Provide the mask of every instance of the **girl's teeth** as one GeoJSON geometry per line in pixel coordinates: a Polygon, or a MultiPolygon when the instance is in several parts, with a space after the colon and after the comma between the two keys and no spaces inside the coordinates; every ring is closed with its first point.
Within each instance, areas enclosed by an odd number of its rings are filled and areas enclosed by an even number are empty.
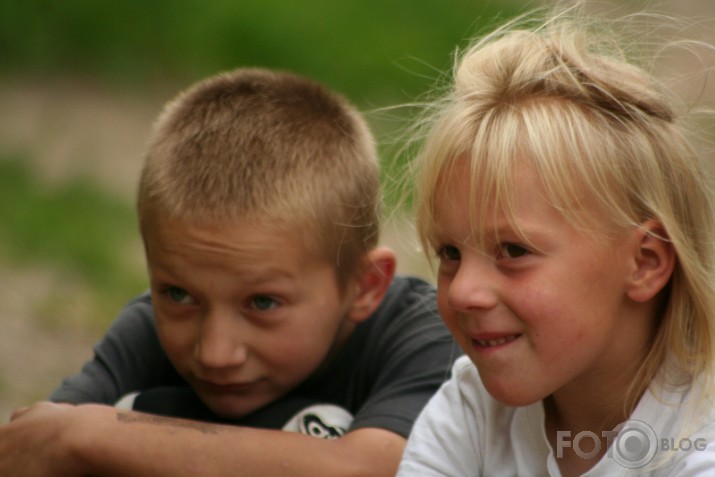
{"type": "Polygon", "coordinates": [[[488,347],[500,345],[509,342],[513,341],[516,337],[516,335],[512,335],[510,336],[487,340],[477,340],[477,343],[481,346],[488,347]]]}

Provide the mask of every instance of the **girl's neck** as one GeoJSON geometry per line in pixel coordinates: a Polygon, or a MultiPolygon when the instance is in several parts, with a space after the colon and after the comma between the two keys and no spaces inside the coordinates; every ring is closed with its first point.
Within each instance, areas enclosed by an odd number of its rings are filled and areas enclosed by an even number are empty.
{"type": "MultiPolygon", "coordinates": [[[[574,382],[543,400],[545,420],[544,425],[547,438],[557,458],[557,462],[563,476],[580,475],[595,466],[606,453],[614,438],[613,429],[628,419],[633,412],[635,404],[628,400],[630,386],[635,376],[635,369],[631,372],[620,372],[614,376],[599,376],[603,379],[582,380],[574,382]],[[579,438],[579,449],[575,449],[573,444],[579,438]],[[593,440],[598,438],[598,444],[593,440]]],[[[638,395],[635,402],[639,400],[645,390],[634,390],[638,395]]]]}
{"type": "Polygon", "coordinates": [[[632,409],[626,409],[626,397],[625,392],[613,392],[617,389],[621,391],[625,388],[614,385],[611,392],[603,392],[603,390],[586,393],[581,392],[570,394],[564,391],[552,395],[543,400],[547,433],[550,427],[555,430],[570,431],[576,433],[583,431],[590,431],[598,434],[602,431],[610,430],[614,427],[628,418],[632,409]]]}
{"type": "Polygon", "coordinates": [[[643,363],[648,347],[641,342],[620,354],[614,353],[604,359],[587,373],[570,382],[543,400],[545,432],[563,476],[580,475],[592,468],[603,458],[614,438],[613,429],[629,418],[646,389],[631,389],[637,378],[639,366],[635,363],[643,363]]]}
{"type": "Polygon", "coordinates": [[[579,476],[593,468],[605,455],[611,442],[612,429],[627,418],[623,409],[610,399],[600,399],[596,398],[585,401],[581,398],[578,403],[570,402],[569,397],[557,396],[552,395],[543,400],[545,419],[545,431],[561,473],[562,477],[579,476]]]}

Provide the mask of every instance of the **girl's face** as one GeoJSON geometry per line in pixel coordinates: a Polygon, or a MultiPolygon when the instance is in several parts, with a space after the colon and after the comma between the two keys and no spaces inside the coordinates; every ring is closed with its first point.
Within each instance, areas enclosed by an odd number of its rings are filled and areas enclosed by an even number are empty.
{"type": "Polygon", "coordinates": [[[624,371],[642,358],[654,328],[653,320],[626,293],[627,281],[634,271],[639,236],[636,229],[624,231],[608,241],[574,227],[544,199],[543,188],[526,173],[515,182],[515,213],[511,222],[504,213],[490,214],[485,222],[485,244],[478,251],[469,239],[473,221],[466,217],[470,198],[468,169],[456,169],[445,198],[437,204],[438,302],[443,319],[462,348],[475,364],[486,387],[495,399],[510,405],[527,405],[556,393],[590,393],[595,390],[607,392],[614,382],[621,382],[624,371]]]}

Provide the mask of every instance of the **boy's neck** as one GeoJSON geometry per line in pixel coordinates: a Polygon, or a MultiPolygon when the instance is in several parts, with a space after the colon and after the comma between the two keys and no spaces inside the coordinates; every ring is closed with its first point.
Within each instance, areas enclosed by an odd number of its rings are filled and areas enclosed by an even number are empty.
{"type": "Polygon", "coordinates": [[[326,354],[325,358],[319,367],[313,374],[318,375],[328,368],[340,353],[348,340],[356,328],[356,324],[347,319],[343,319],[340,326],[334,342],[326,354]]]}

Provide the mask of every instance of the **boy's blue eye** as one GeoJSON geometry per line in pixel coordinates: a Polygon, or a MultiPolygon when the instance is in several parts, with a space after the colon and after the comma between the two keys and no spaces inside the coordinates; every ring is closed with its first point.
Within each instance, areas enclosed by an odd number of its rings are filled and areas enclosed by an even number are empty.
{"type": "Polygon", "coordinates": [[[279,305],[278,301],[268,296],[258,295],[251,298],[251,308],[261,311],[266,311],[271,310],[275,308],[279,305]]]}
{"type": "Polygon", "coordinates": [[[166,296],[173,302],[181,304],[193,304],[193,299],[189,293],[185,290],[179,287],[169,286],[165,291],[166,296]]]}
{"type": "Polygon", "coordinates": [[[439,259],[445,261],[457,261],[461,259],[461,255],[458,249],[451,245],[446,245],[439,248],[437,254],[439,259]]]}

